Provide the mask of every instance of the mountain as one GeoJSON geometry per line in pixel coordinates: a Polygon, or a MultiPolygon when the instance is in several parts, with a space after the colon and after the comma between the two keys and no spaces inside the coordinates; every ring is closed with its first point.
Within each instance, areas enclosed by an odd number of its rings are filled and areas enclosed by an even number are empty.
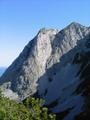
{"type": "Polygon", "coordinates": [[[12,99],[20,100],[21,101],[25,99],[26,97],[30,96],[34,96],[43,98],[46,102],[45,105],[48,106],[49,110],[57,114],[57,120],[63,119],[64,120],[74,120],[74,119],[78,120],[82,119],[83,120],[87,118],[85,117],[90,117],[88,113],[90,113],[90,81],[90,27],[86,27],[78,23],[74,22],[72,23],[62,30],[50,29],[46,29],[44,28],[40,30],[33,40],[30,41],[25,47],[21,54],[19,56],[6,71],[0,79],[0,84],[3,91],[4,95],[12,99]]]}
{"type": "Polygon", "coordinates": [[[6,69],[5,67],[0,67],[0,76],[3,74],[6,69]]]}

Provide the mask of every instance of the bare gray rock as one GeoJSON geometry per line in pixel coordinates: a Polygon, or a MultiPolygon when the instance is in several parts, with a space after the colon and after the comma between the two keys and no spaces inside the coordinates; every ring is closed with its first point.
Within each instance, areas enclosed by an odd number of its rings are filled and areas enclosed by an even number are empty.
{"type": "Polygon", "coordinates": [[[90,61],[90,49],[90,27],[86,27],[81,25],[78,23],[73,22],[61,31],[53,29],[46,29],[44,28],[40,30],[33,40],[30,41],[25,47],[22,52],[18,57],[5,72],[1,77],[0,80],[0,87],[2,90],[5,96],[15,100],[20,101],[24,99],[29,96],[31,96],[37,93],[38,96],[43,98],[46,102],[45,104],[49,107],[52,112],[56,113],[68,111],[68,113],[64,119],[65,120],[72,120],[78,115],[82,112],[85,105],[85,99],[84,94],[82,97],[83,91],[90,91],[88,90],[86,85],[87,83],[87,79],[90,80],[89,76],[88,79],[87,77],[89,73],[90,61]],[[78,94],[77,90],[78,90],[80,91],[78,94]],[[82,79],[86,79],[86,83],[85,80],[82,79]],[[79,90],[81,87],[82,89],[79,90]],[[86,74],[87,76],[84,75],[86,74]]]}
{"type": "MultiPolygon", "coordinates": [[[[20,99],[23,99],[30,95],[34,94],[37,90],[38,82],[37,82],[39,78],[45,74],[45,72],[55,64],[60,62],[60,58],[65,54],[76,46],[78,41],[84,38],[90,31],[89,27],[85,27],[77,23],[72,23],[64,29],[60,31],[52,29],[48,29],[48,30],[44,28],[39,31],[39,32],[33,40],[29,42],[27,46],[26,45],[24,49],[22,52],[19,56],[6,71],[0,79],[0,83],[4,86],[5,83],[5,87],[15,92],[19,95],[20,99]],[[8,84],[9,83],[11,84],[8,84]]],[[[44,80],[41,82],[43,83],[47,81],[47,75],[46,76],[46,81],[44,80]]]]}
{"type": "MultiPolygon", "coordinates": [[[[84,99],[81,95],[81,94],[75,96],[71,94],[73,94],[80,83],[80,79],[78,74],[78,77],[77,75],[80,70],[80,65],[78,64],[74,64],[75,62],[80,60],[81,56],[77,55],[81,52],[90,50],[90,39],[86,39],[86,38],[90,33],[90,27],[86,27],[81,25],[78,23],[73,22],[71,24],[61,31],[53,29],[46,29],[44,28],[40,30],[33,40],[30,41],[19,56],[11,65],[2,76],[0,79],[0,84],[3,91],[4,95],[12,99],[21,100],[22,100],[31,95],[33,95],[37,92],[39,96],[45,99],[46,103],[48,105],[56,101],[58,101],[58,105],[54,106],[55,107],[50,109],[54,112],[63,112],[63,111],[68,109],[69,108],[73,108],[73,111],[69,112],[72,117],[76,115],[81,112],[83,104],[84,104],[84,99]]],[[[67,118],[71,120],[74,118],[69,118],[70,116],[67,118]]]]}

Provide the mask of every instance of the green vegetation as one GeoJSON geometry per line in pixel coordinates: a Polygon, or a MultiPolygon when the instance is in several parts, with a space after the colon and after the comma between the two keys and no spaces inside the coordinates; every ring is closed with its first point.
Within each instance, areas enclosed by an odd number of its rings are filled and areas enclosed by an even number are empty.
{"type": "Polygon", "coordinates": [[[48,113],[48,109],[46,107],[42,107],[44,103],[44,101],[42,99],[28,98],[26,100],[25,99],[23,103],[17,103],[16,101],[12,100],[8,99],[10,98],[3,97],[2,93],[0,91],[0,120],[55,120],[55,118],[56,118],[54,114],[50,114],[48,113]]]}

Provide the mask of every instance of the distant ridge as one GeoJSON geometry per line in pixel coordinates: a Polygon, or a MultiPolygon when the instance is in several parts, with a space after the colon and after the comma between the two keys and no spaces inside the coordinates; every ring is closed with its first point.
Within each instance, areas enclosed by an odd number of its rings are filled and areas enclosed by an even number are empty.
{"type": "Polygon", "coordinates": [[[0,76],[5,72],[6,68],[4,67],[0,67],[0,76]]]}

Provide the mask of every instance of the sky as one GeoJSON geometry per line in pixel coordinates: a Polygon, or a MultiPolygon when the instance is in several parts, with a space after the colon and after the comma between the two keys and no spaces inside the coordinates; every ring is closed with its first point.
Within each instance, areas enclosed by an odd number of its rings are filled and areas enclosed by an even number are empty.
{"type": "Polygon", "coordinates": [[[23,49],[26,44],[34,37],[41,28],[55,28],[60,30],[72,22],[76,22],[81,23],[81,24],[86,26],[90,26],[90,0],[0,0],[0,66],[7,67],[12,63],[14,59],[18,56],[23,49]]]}

